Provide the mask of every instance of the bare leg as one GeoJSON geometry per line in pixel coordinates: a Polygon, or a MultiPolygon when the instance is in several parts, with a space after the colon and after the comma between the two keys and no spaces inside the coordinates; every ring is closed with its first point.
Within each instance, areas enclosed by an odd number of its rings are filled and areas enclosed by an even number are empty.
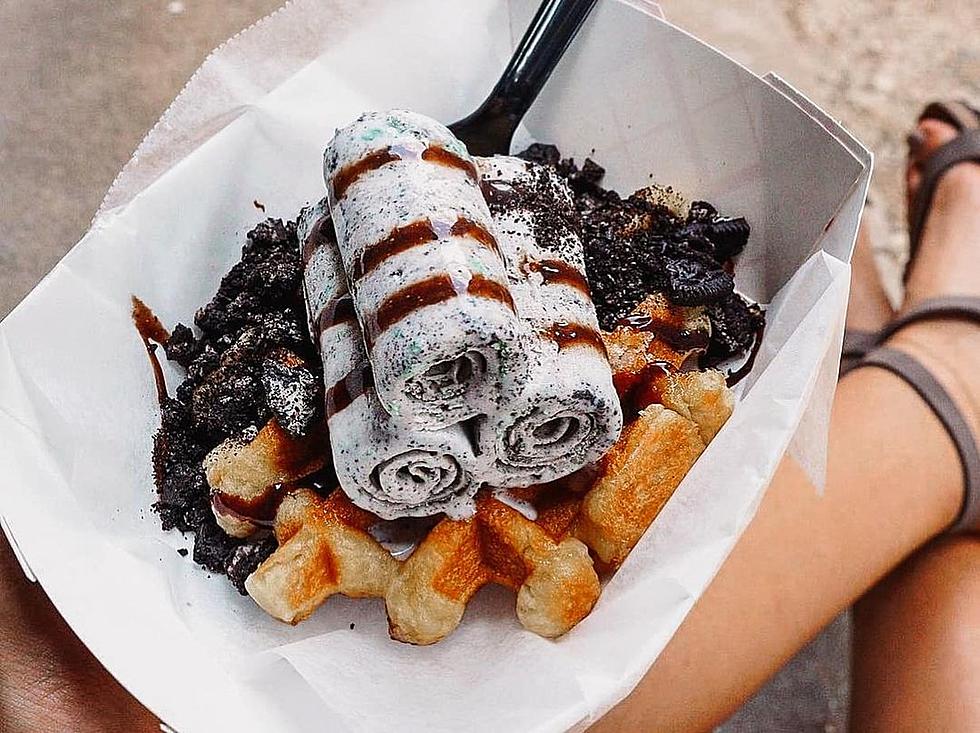
{"type": "MultiPolygon", "coordinates": [[[[855,606],[852,724],[855,731],[888,731],[902,729],[924,731],[980,730],[980,583],[980,538],[939,539],[909,559],[855,606]]],[[[980,282],[965,273],[976,272],[977,243],[980,239],[980,166],[967,164],[951,171],[949,184],[939,189],[928,223],[923,252],[910,279],[907,297],[910,304],[939,293],[980,295],[980,282]],[[956,245],[972,231],[974,248],[956,245]],[[972,218],[973,226],[964,227],[972,218]]],[[[925,325],[907,336],[903,347],[918,350],[919,357],[944,338],[948,356],[954,343],[967,354],[980,350],[980,330],[975,325],[942,323],[925,325]]],[[[918,185],[917,161],[954,136],[956,131],[941,122],[925,121],[919,128],[920,146],[914,151],[908,175],[910,192],[918,185]]],[[[943,372],[950,389],[958,389],[964,408],[978,395],[966,387],[954,369],[943,372]]],[[[964,413],[974,415],[976,432],[977,402],[964,413]]]]}
{"type": "MultiPolygon", "coordinates": [[[[832,414],[827,488],[819,497],[791,460],[783,463],[756,517],[719,574],[649,673],[629,698],[595,726],[595,730],[707,730],[725,718],[822,627],[916,549],[947,527],[958,512],[963,492],[961,469],[953,445],[934,415],[903,381],[882,370],[865,368],[849,374],[840,385],[832,414]]],[[[980,291],[980,267],[977,263],[980,211],[959,167],[942,179],[920,253],[927,274],[910,284],[910,298],[980,291]],[[940,266],[930,252],[957,264],[954,272],[940,266]],[[943,247],[957,251],[952,258],[943,253],[943,247]]],[[[975,365],[980,359],[980,330],[974,325],[939,322],[910,328],[895,338],[896,346],[908,349],[934,370],[967,413],[980,395],[975,365]]]]}
{"type": "Polygon", "coordinates": [[[961,537],[940,539],[910,558],[855,606],[851,730],[865,732],[909,730],[920,731],[980,731],[980,547],[980,537],[961,537]]]}
{"type": "Polygon", "coordinates": [[[878,268],[875,261],[869,230],[865,219],[858,233],[857,243],[852,259],[851,289],[846,319],[848,328],[868,332],[876,331],[893,318],[894,312],[880,283],[878,268]]]}

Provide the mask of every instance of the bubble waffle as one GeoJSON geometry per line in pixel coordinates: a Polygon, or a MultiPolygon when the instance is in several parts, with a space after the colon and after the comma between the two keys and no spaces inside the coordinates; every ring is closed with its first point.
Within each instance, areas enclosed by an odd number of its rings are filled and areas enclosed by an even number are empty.
{"type": "Polygon", "coordinates": [[[245,582],[246,589],[259,606],[276,618],[292,624],[302,621],[330,596],[339,593],[352,597],[382,597],[398,569],[398,562],[366,530],[377,521],[376,517],[358,508],[338,489],[325,499],[307,489],[297,489],[284,494],[276,514],[273,530],[279,546],[245,582]]]}
{"type": "Polygon", "coordinates": [[[268,506],[274,493],[270,487],[295,482],[323,468],[326,461],[328,443],[325,427],[318,422],[304,437],[295,437],[281,427],[274,417],[249,442],[239,438],[228,438],[211,451],[204,459],[205,474],[212,493],[212,510],[219,525],[225,532],[234,537],[247,537],[254,533],[258,522],[271,520],[274,509],[268,506]]]}
{"type": "MultiPolygon", "coordinates": [[[[560,481],[496,495],[485,491],[478,496],[476,514],[465,521],[443,519],[424,536],[408,559],[399,563],[368,531],[378,520],[372,513],[356,508],[338,489],[325,499],[308,490],[287,491],[277,511],[273,528],[280,547],[246,580],[246,588],[261,607],[280,620],[297,624],[332,594],[384,597],[392,638],[414,644],[433,644],[451,633],[460,623],[471,597],[486,584],[499,584],[517,592],[516,615],[525,628],[548,638],[566,633],[591,611],[601,591],[596,568],[612,570],[622,563],[732,411],[733,398],[720,371],[646,370],[650,363],[682,364],[685,355],[644,339],[635,341],[628,325],[605,337],[618,345],[617,375],[642,371],[643,389],[634,388],[645,400],[613,449],[597,465],[560,481]]],[[[697,327],[703,314],[652,300],[636,311],[678,326],[697,327]]]]}

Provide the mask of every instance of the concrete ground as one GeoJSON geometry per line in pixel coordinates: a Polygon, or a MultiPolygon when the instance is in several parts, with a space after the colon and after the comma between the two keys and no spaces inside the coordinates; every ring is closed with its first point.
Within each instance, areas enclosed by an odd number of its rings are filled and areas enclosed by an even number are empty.
{"type": "MultiPolygon", "coordinates": [[[[223,40],[280,5],[282,0],[4,0],[0,5],[0,315],[5,315],[82,235],[108,186],[143,136],[208,52],[223,40]]],[[[980,47],[975,40],[980,11],[973,0],[772,0],[764,4],[753,0],[662,0],[668,17],[757,71],[774,70],[844,121],[879,157],[871,200],[885,224],[876,244],[885,276],[897,295],[897,271],[905,248],[901,179],[904,134],[923,101],[952,95],[980,101],[980,47]]],[[[847,681],[847,620],[844,616],[802,652],[721,730],[728,731],[840,731],[846,727],[847,681]]]]}

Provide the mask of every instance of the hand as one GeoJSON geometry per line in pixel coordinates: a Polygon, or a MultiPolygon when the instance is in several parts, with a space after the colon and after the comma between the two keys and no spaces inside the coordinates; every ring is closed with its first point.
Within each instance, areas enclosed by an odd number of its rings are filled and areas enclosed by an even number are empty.
{"type": "Polygon", "coordinates": [[[75,733],[141,733],[145,731],[159,732],[159,722],[113,679],[74,634],[52,605],[39,585],[27,582],[5,539],[0,534],[0,730],[4,733],[36,733],[40,731],[71,731],[75,733]]]}

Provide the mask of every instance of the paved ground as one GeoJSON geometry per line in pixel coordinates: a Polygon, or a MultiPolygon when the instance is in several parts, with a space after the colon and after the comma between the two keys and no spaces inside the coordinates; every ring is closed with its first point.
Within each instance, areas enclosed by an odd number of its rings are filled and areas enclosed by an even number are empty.
{"type": "MultiPolygon", "coordinates": [[[[280,4],[280,0],[4,0],[0,5],[0,234],[0,317],[4,316],[83,234],[107,187],[147,130],[212,47],[280,4]]],[[[923,100],[950,95],[980,100],[980,45],[967,32],[980,26],[980,12],[973,0],[829,0],[756,2],[752,0],[662,0],[668,17],[758,71],[777,71],[838,117],[876,152],[879,163],[871,197],[887,225],[878,246],[884,270],[893,284],[906,242],[902,227],[901,168],[904,131],[923,100]]],[[[806,649],[722,730],[729,731],[833,731],[845,728],[847,624],[844,617],[806,649]]]]}

